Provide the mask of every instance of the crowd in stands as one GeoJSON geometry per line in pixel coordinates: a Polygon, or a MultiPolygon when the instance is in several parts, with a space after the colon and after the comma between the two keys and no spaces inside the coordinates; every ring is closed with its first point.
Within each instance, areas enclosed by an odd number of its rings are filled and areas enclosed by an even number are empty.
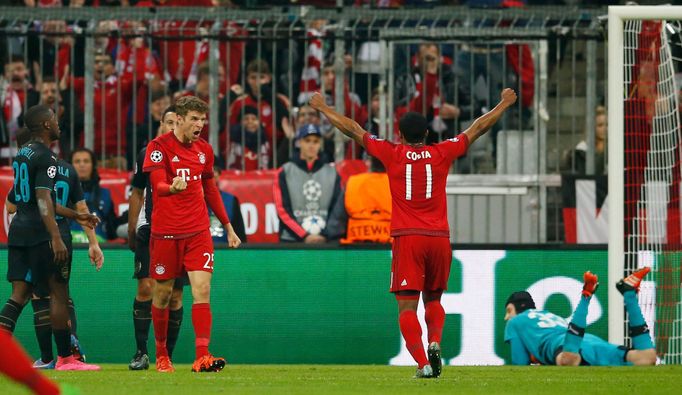
{"type": "MultiPolygon", "coordinates": [[[[83,36],[72,34],[83,29],[83,21],[33,21],[26,29],[40,34],[14,35],[0,38],[0,62],[4,71],[0,80],[0,102],[4,106],[0,122],[0,160],[7,164],[16,151],[15,136],[21,126],[23,110],[35,104],[45,104],[55,109],[62,133],[54,153],[71,160],[83,184],[88,204],[103,220],[96,233],[105,241],[125,236],[123,216],[116,216],[106,189],[99,186],[98,167],[132,170],[138,151],[157,134],[165,110],[180,97],[193,94],[208,102],[213,77],[218,86],[219,145],[215,148],[217,171],[279,169],[274,192],[281,224],[281,240],[317,243],[332,240],[388,240],[381,227],[391,207],[370,208],[354,196],[346,199],[334,163],[340,152],[345,159],[370,160],[359,145],[339,138],[328,121],[306,103],[312,92],[321,91],[330,106],[342,97],[345,114],[374,134],[379,134],[380,94],[377,78],[355,68],[358,56],[347,49],[343,67],[346,78],[339,94],[336,80],[340,66],[335,63],[333,41],[325,37],[333,26],[329,20],[308,21],[305,40],[297,40],[295,47],[263,45],[261,41],[248,39],[249,32],[235,22],[225,21],[221,31],[234,39],[220,42],[216,55],[219,59],[218,75],[210,75],[208,42],[205,38],[177,39],[181,34],[199,35],[206,33],[211,23],[164,21],[99,21],[93,58],[94,93],[93,97],[94,149],[85,149],[85,45],[83,36]],[[358,225],[354,234],[346,234],[345,222],[374,223],[369,228],[358,225]],[[374,229],[371,235],[361,236],[361,229],[374,229]],[[287,51],[295,50],[292,61],[287,51]]],[[[495,98],[505,82],[514,81],[523,87],[518,117],[521,125],[533,101],[534,63],[527,45],[509,45],[492,49],[495,62],[483,65],[483,48],[467,47],[457,52],[429,42],[404,46],[397,58],[408,60],[396,72],[393,107],[386,111],[388,118],[396,121],[388,127],[389,139],[397,136],[397,119],[407,111],[422,112],[429,121],[429,143],[454,137],[468,121],[480,115],[495,98]],[[503,78],[496,68],[504,57],[509,65],[503,78]],[[483,92],[475,90],[485,79],[483,92]]],[[[336,6],[336,1],[279,1],[271,2],[224,0],[27,0],[8,2],[12,5],[31,7],[177,6],[240,7],[288,5],[336,6]]],[[[462,4],[473,6],[506,7],[526,6],[526,1],[504,1],[356,0],[343,2],[356,6],[387,7],[462,4]]],[[[228,212],[239,214],[239,201],[224,195],[228,212]]],[[[359,51],[377,51],[370,40],[358,43],[359,51]]],[[[373,204],[387,203],[378,191],[373,204]]],[[[385,182],[364,182],[375,187],[385,182]]],[[[368,56],[376,61],[380,53],[368,56]]],[[[208,124],[202,137],[208,138],[208,124]]],[[[370,169],[380,171],[374,162],[370,169]]]]}

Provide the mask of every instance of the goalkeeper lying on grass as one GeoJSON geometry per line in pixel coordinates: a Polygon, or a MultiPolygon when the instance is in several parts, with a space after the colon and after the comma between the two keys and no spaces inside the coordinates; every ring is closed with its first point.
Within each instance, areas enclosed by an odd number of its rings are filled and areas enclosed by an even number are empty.
{"type": "Polygon", "coordinates": [[[629,334],[632,339],[633,349],[609,343],[594,335],[585,334],[586,320],[590,300],[598,285],[597,276],[588,271],[584,275],[584,284],[580,301],[569,324],[562,318],[550,312],[536,309],[534,301],[528,292],[522,291],[513,293],[506,302],[506,316],[505,341],[511,345],[512,365],[527,365],[531,363],[539,363],[545,365],[576,366],[581,365],[609,366],[632,365],[654,365],[656,361],[656,353],[645,321],[637,301],[637,293],[643,277],[649,272],[650,268],[644,268],[623,279],[616,284],[616,288],[623,294],[625,306],[629,316],[629,334]]]}

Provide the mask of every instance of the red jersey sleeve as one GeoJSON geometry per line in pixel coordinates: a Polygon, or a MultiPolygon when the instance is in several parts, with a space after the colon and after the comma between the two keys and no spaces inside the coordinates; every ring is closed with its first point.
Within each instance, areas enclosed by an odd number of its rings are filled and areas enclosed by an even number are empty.
{"type": "Polygon", "coordinates": [[[395,144],[382,139],[380,139],[370,133],[366,133],[363,137],[363,141],[365,146],[368,153],[381,161],[387,169],[392,161],[392,155],[395,148],[395,144]]]}
{"type": "Polygon", "coordinates": [[[444,154],[444,155],[448,160],[452,161],[466,153],[468,148],[469,142],[468,138],[466,134],[462,133],[450,139],[443,141],[437,145],[441,150],[444,154]]]}
{"type": "Polygon", "coordinates": [[[214,152],[212,147],[210,144],[206,143],[204,148],[206,157],[204,165],[204,168],[202,172],[202,179],[212,179],[214,176],[213,170],[214,164],[214,152]]]}
{"type": "Polygon", "coordinates": [[[165,168],[167,158],[162,146],[155,140],[153,140],[148,144],[146,152],[146,156],[144,160],[143,171],[148,173],[153,171],[153,170],[165,168]]]}

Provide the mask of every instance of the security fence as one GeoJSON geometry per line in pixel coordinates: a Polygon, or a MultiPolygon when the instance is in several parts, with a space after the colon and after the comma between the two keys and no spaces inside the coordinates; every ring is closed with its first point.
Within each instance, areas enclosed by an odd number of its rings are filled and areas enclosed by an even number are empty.
{"type": "Polygon", "coordinates": [[[248,171],[276,168],[296,154],[296,129],[311,122],[322,130],[324,155],[333,160],[364,159],[366,155],[305,103],[313,91],[324,92],[327,102],[382,138],[397,140],[397,118],[406,111],[422,112],[430,124],[429,143],[451,138],[496,104],[502,87],[516,88],[519,102],[488,135],[475,143],[466,156],[455,162],[448,184],[452,237],[459,242],[554,242],[563,240],[560,194],[561,172],[603,173],[605,157],[597,107],[603,100],[605,73],[603,34],[599,18],[606,10],[557,7],[493,10],[447,7],[427,9],[376,10],[353,8],[329,10],[295,7],[257,10],[163,7],[154,9],[137,8],[49,9],[0,8],[0,60],[5,66],[2,94],[3,111],[1,160],[7,164],[14,153],[21,109],[40,102],[54,106],[62,129],[59,147],[62,157],[81,145],[93,150],[104,166],[131,170],[140,149],[157,134],[166,107],[183,95],[197,95],[209,103],[210,110],[204,136],[213,146],[222,168],[248,171]]]}

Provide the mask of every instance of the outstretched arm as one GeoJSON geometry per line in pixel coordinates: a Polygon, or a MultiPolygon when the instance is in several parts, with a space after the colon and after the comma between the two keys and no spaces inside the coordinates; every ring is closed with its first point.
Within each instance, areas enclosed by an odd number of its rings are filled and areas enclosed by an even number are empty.
{"type": "Polygon", "coordinates": [[[326,116],[330,123],[348,137],[353,139],[358,144],[364,148],[364,142],[363,137],[367,132],[355,121],[337,112],[332,108],[327,105],[323,97],[319,92],[315,92],[309,102],[310,106],[319,111],[326,116]]]}
{"type": "Polygon", "coordinates": [[[468,137],[469,145],[473,143],[475,140],[486,132],[500,119],[504,112],[516,102],[517,96],[513,89],[507,88],[501,92],[501,101],[490,111],[476,119],[464,133],[468,137]]]}

